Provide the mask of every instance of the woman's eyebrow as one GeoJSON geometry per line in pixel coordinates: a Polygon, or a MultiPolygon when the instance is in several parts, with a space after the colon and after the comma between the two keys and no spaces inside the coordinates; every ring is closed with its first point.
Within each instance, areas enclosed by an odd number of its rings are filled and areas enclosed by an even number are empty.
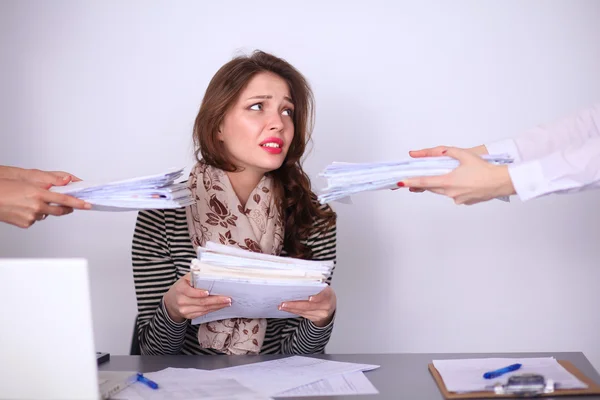
{"type": "MultiPolygon", "coordinates": [[[[253,96],[248,98],[247,100],[258,99],[271,99],[274,97],[271,95],[256,95],[258,96],[253,96]]],[[[288,101],[293,104],[294,104],[293,100],[289,96],[285,96],[284,99],[288,101]]]]}

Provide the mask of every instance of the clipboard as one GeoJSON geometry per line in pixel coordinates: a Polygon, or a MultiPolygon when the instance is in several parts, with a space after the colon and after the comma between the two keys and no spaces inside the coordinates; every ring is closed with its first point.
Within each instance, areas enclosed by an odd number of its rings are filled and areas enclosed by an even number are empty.
{"type": "MultiPolygon", "coordinates": [[[[586,376],[570,362],[565,360],[557,360],[564,368],[578,379],[588,385],[587,389],[557,389],[552,393],[540,394],[535,397],[579,396],[590,395],[600,395],[600,385],[596,383],[586,376]]],[[[492,391],[485,391],[462,393],[448,392],[441,376],[432,363],[428,363],[428,368],[434,379],[441,393],[445,399],[479,399],[502,398],[514,398],[517,396],[502,394],[496,394],[492,391]]]]}

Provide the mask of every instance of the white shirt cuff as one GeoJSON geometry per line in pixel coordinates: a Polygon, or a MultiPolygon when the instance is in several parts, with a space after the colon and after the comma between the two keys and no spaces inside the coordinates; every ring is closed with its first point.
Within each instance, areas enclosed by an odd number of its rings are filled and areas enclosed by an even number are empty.
{"type": "Polygon", "coordinates": [[[507,154],[514,159],[514,163],[517,163],[521,161],[521,159],[518,148],[515,141],[512,139],[505,139],[501,140],[484,145],[488,151],[488,154],[493,155],[507,154]]]}
{"type": "Polygon", "coordinates": [[[539,161],[531,161],[517,164],[512,164],[508,166],[508,171],[516,192],[519,197],[523,202],[543,195],[548,193],[547,181],[544,175],[542,166],[539,161]]]}

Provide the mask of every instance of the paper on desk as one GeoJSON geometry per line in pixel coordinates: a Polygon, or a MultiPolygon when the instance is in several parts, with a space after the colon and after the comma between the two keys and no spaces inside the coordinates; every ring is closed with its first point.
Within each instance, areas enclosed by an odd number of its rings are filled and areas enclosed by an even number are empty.
{"type": "Polygon", "coordinates": [[[160,386],[156,391],[139,382],[132,385],[111,398],[119,400],[197,400],[267,400],[271,398],[242,385],[236,380],[229,378],[223,378],[211,371],[196,369],[168,368],[160,371],[143,374],[148,378],[156,382],[160,386]]]}
{"type": "Polygon", "coordinates": [[[364,374],[363,372],[354,372],[341,375],[337,375],[306,385],[277,394],[277,397],[295,397],[318,396],[362,395],[373,394],[378,394],[378,391],[364,374]]]}
{"type": "Polygon", "coordinates": [[[380,367],[377,365],[361,364],[332,361],[309,357],[297,356],[292,356],[286,358],[221,369],[217,370],[220,376],[233,378],[245,386],[269,396],[275,396],[280,393],[325,379],[348,373],[372,370],[380,367]]]}
{"type": "Polygon", "coordinates": [[[470,359],[438,360],[433,361],[434,366],[440,374],[448,391],[453,392],[467,392],[493,390],[493,385],[499,382],[505,384],[510,376],[526,373],[534,373],[543,375],[547,379],[553,379],[557,389],[572,389],[587,388],[586,384],[580,381],[569,372],[552,357],[544,357],[542,358],[492,358],[470,359]],[[518,370],[501,376],[495,379],[484,379],[482,374],[520,362],[523,366],[518,370]]]}

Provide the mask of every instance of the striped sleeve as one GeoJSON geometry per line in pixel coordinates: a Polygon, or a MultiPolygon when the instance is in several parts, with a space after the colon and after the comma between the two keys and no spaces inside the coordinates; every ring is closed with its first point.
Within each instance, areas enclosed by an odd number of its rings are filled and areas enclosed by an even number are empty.
{"type": "Polygon", "coordinates": [[[189,322],[176,323],[168,316],[162,300],[164,295],[177,280],[177,271],[169,250],[164,210],[145,210],[138,213],[132,244],[132,253],[133,273],[138,309],[138,333],[141,351],[142,355],[160,355],[179,354],[185,338],[186,329],[189,322]]]}
{"type": "MultiPolygon", "coordinates": [[[[281,354],[323,354],[334,327],[335,314],[332,320],[326,327],[318,327],[306,318],[268,319],[268,330],[260,353],[281,354]]],[[[336,228],[335,223],[330,229],[311,235],[306,242],[313,252],[312,260],[333,261],[335,271],[336,259],[336,228]]],[[[333,272],[326,283],[331,284],[333,272]]],[[[320,208],[325,209],[329,205],[324,205],[320,208]]],[[[319,226],[321,222],[317,222],[314,226],[319,226]]]]}

